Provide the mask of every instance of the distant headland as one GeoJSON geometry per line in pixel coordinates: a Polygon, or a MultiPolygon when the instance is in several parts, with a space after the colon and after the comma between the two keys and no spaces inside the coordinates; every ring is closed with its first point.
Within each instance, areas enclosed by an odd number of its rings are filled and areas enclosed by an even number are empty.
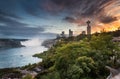
{"type": "Polygon", "coordinates": [[[1,38],[0,41],[0,48],[8,48],[19,47],[23,47],[25,46],[21,44],[22,41],[26,41],[28,39],[9,39],[3,38],[5,39],[1,38]]]}

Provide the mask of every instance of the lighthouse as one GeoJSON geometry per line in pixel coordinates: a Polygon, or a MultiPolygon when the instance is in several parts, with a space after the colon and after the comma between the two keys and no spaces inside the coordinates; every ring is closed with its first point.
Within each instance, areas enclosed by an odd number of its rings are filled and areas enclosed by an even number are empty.
{"type": "Polygon", "coordinates": [[[89,20],[85,23],[87,23],[87,35],[90,36],[91,34],[91,28],[90,24],[91,22],[89,20]]]}

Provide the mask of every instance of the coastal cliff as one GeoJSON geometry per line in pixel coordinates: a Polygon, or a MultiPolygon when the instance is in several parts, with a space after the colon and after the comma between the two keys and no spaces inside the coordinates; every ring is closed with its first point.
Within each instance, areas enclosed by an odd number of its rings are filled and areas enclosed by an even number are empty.
{"type": "Polygon", "coordinates": [[[22,46],[21,41],[26,41],[22,39],[0,39],[0,48],[4,48],[15,47],[23,47],[23,44],[22,46]]]}
{"type": "Polygon", "coordinates": [[[48,48],[52,48],[51,47],[56,44],[57,40],[55,39],[51,39],[43,41],[42,46],[44,46],[48,48]]]}

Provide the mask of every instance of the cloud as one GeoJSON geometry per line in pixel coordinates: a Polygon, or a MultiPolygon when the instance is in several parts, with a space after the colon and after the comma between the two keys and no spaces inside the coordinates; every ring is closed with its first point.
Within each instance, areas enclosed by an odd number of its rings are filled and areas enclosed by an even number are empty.
{"type": "Polygon", "coordinates": [[[75,18],[68,16],[63,19],[63,20],[67,21],[71,23],[73,23],[77,20],[75,18]]]}
{"type": "Polygon", "coordinates": [[[113,9],[115,9],[115,4],[116,4],[120,3],[120,0],[47,0],[49,1],[45,3],[47,3],[47,7],[51,7],[50,8],[46,8],[47,11],[48,9],[48,12],[52,13],[56,12],[55,13],[59,14],[63,12],[64,13],[65,11],[68,15],[67,16],[63,18],[63,20],[67,20],[67,21],[72,23],[76,23],[76,24],[80,22],[82,23],[81,21],[89,19],[92,20],[94,19],[94,21],[98,21],[104,23],[109,23],[113,22],[117,20],[117,18],[115,18],[115,15],[111,13],[111,15],[109,12],[110,8],[113,9]]]}
{"type": "Polygon", "coordinates": [[[18,19],[22,19],[22,18],[14,14],[8,13],[9,12],[4,12],[4,11],[0,9],[0,16],[5,16],[6,17],[18,19]]]}
{"type": "Polygon", "coordinates": [[[0,14],[0,34],[3,35],[7,36],[11,35],[12,36],[16,35],[17,36],[18,35],[23,36],[21,35],[25,36],[23,35],[30,36],[37,35],[43,32],[44,30],[45,29],[39,26],[40,27],[29,27],[29,24],[20,22],[19,20],[14,19],[12,19],[16,17],[12,16],[11,16],[4,13],[3,15],[3,12],[0,12],[1,16],[0,14]]]}
{"type": "Polygon", "coordinates": [[[110,23],[118,20],[117,17],[109,16],[104,16],[100,18],[100,21],[103,23],[110,23]]]}
{"type": "MultiPolygon", "coordinates": [[[[101,28],[109,26],[104,24],[109,24],[118,21],[120,16],[120,0],[15,0],[11,1],[7,0],[8,1],[1,0],[0,11],[0,29],[1,34],[8,35],[28,35],[30,36],[42,34],[42,31],[43,33],[45,29],[48,29],[48,27],[45,27],[41,25],[40,27],[30,27],[28,26],[33,26],[35,25],[30,25],[22,21],[28,21],[26,22],[30,23],[30,20],[27,18],[33,18],[31,19],[38,20],[37,16],[38,18],[39,16],[40,23],[44,25],[43,21],[45,21],[49,23],[46,24],[49,26],[49,24],[54,26],[55,25],[54,22],[50,22],[47,21],[52,20],[50,21],[55,20],[55,22],[61,20],[66,21],[62,23],[64,24],[66,22],[73,23],[80,26],[85,25],[87,20],[93,21],[91,23],[91,25],[94,27],[92,28],[97,27],[101,28]],[[6,5],[7,4],[9,5],[6,5]],[[36,17],[33,17],[34,16],[36,17]]],[[[39,21],[35,22],[37,23],[39,21]]],[[[56,30],[56,27],[55,28],[56,30]]]]}
{"type": "Polygon", "coordinates": [[[21,0],[20,3],[21,6],[24,11],[28,14],[32,16],[38,17],[42,17],[40,15],[42,14],[42,10],[41,12],[42,8],[41,6],[42,4],[42,0],[33,0],[35,1],[31,0],[21,0]]]}
{"type": "MultiPolygon", "coordinates": [[[[45,26],[39,25],[41,26],[36,26],[39,24],[33,25],[25,22],[23,21],[27,19],[22,18],[19,16],[18,15],[20,15],[16,13],[17,15],[13,14],[11,14],[15,12],[13,11],[14,12],[10,12],[12,13],[6,11],[2,9],[0,9],[0,38],[10,38],[8,37],[13,38],[14,36],[14,38],[18,37],[22,38],[20,37],[27,38],[38,37],[42,38],[40,37],[44,38],[46,37],[47,39],[47,37],[51,38],[56,36],[56,34],[54,33],[46,33],[44,32],[46,28],[43,27],[45,26]]],[[[20,10],[21,13],[21,11],[23,12],[22,10],[25,10],[27,13],[27,15],[30,14],[32,18],[32,16],[40,17],[38,16],[40,15],[39,11],[40,7],[38,7],[42,5],[38,5],[40,1],[41,0],[34,0],[36,1],[30,0],[21,0],[21,4],[20,1],[18,1],[21,6],[21,9],[18,9],[16,12],[19,11],[20,10]]],[[[42,14],[43,14],[45,13],[40,13],[42,14]]],[[[21,16],[24,17],[24,16],[25,15],[21,16]]]]}
{"type": "Polygon", "coordinates": [[[60,8],[64,11],[65,10],[69,12],[73,12],[71,13],[76,12],[77,12],[81,14],[82,15],[91,15],[104,9],[99,8],[101,7],[101,6],[111,1],[109,0],[91,0],[93,1],[87,0],[49,0],[47,3],[49,7],[52,7],[52,10],[50,11],[53,11],[57,9],[58,9],[58,13],[59,12],[59,8],[60,8]],[[57,5],[56,6],[56,7],[53,6],[57,5]]]}
{"type": "Polygon", "coordinates": [[[65,21],[71,23],[77,24],[79,26],[85,25],[87,20],[89,19],[86,18],[82,19],[74,17],[68,16],[62,19],[65,21]]]}

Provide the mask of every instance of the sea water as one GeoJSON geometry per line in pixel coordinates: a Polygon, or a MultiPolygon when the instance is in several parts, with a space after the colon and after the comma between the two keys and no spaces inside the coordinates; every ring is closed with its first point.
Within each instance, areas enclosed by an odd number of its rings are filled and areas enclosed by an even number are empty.
{"type": "Polygon", "coordinates": [[[37,63],[42,61],[43,60],[36,57],[33,57],[34,54],[38,53],[42,53],[42,52],[47,50],[48,49],[43,46],[41,46],[42,40],[38,39],[31,39],[33,40],[24,41],[26,42],[21,42],[22,44],[26,46],[27,47],[12,48],[6,48],[0,49],[0,68],[4,68],[19,67],[24,66],[30,64],[37,63]]]}

